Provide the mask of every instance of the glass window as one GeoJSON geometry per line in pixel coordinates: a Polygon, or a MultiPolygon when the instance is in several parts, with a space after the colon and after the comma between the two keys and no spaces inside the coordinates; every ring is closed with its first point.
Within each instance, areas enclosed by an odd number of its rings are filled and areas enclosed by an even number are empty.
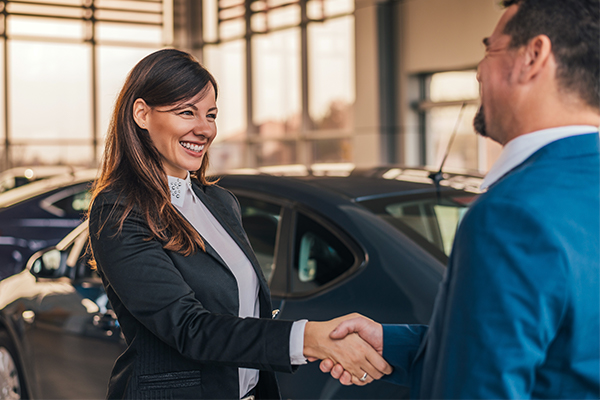
{"type": "Polygon", "coordinates": [[[317,140],[313,142],[313,161],[317,163],[346,162],[352,161],[352,144],[351,139],[343,138],[339,139],[327,139],[317,140]]]}
{"type": "MultiPolygon", "coordinates": [[[[0,134],[4,146],[8,135],[10,142],[3,155],[5,169],[22,164],[74,164],[89,165],[98,159],[102,151],[103,136],[106,131],[114,102],[127,73],[139,59],[163,45],[172,35],[172,19],[170,3],[159,0],[43,0],[25,0],[17,2],[5,2],[4,15],[0,16],[0,28],[8,37],[8,70],[2,71],[4,64],[0,59],[0,75],[8,76],[10,87],[4,88],[4,79],[0,79],[0,93],[9,92],[10,108],[4,104],[4,96],[0,96],[0,108],[10,110],[8,132],[4,132],[6,116],[0,114],[0,134]],[[103,48],[107,43],[114,47],[116,42],[122,43],[127,49],[103,48]],[[98,132],[99,147],[93,148],[93,131],[98,132]],[[97,125],[93,126],[93,111],[98,112],[97,125]],[[96,57],[91,53],[96,48],[96,57]],[[93,38],[95,43],[86,41],[93,38]],[[98,63],[92,66],[93,59],[98,63]]],[[[6,40],[0,43],[0,58],[4,53],[3,46],[6,40]]]]}
{"type": "Polygon", "coordinates": [[[300,14],[300,8],[297,4],[288,6],[272,10],[267,14],[268,26],[270,29],[274,29],[282,27],[297,25],[299,24],[301,19],[300,14]]]}
{"type": "Polygon", "coordinates": [[[281,207],[277,205],[243,196],[237,196],[242,209],[242,223],[251,244],[255,253],[267,282],[269,282],[275,267],[275,261],[276,241],[279,223],[280,219],[281,207]]]}
{"type": "MultiPolygon", "coordinates": [[[[6,11],[10,14],[27,14],[42,15],[52,17],[59,16],[66,16],[74,18],[80,18],[84,17],[84,9],[79,7],[62,7],[59,5],[46,5],[38,3],[36,4],[28,4],[24,2],[19,2],[19,3],[11,1],[12,2],[6,2],[6,11]]],[[[73,4],[73,1],[68,2],[73,4]]]]}
{"type": "Polygon", "coordinates": [[[107,132],[109,123],[116,100],[128,73],[142,58],[156,50],[151,48],[136,48],[108,46],[104,45],[97,48],[98,77],[97,96],[99,115],[99,125],[98,130],[100,138],[104,137],[107,132]]]}
{"type": "MultiPolygon", "coordinates": [[[[472,170],[479,170],[479,161],[480,157],[479,140],[486,140],[479,138],[474,132],[472,124],[473,119],[478,109],[478,105],[469,105],[464,108],[459,124],[457,132],[449,151],[445,166],[447,168],[454,168],[472,170]]],[[[427,140],[427,150],[426,154],[427,160],[426,164],[436,167],[439,166],[448,147],[452,132],[460,113],[461,105],[456,106],[440,106],[432,108],[426,112],[427,140]]]]}
{"type": "Polygon", "coordinates": [[[327,228],[305,215],[299,213],[297,217],[294,251],[294,261],[291,275],[292,292],[296,294],[313,291],[337,278],[352,267],[356,261],[352,252],[327,228]]]}
{"type": "Polygon", "coordinates": [[[89,140],[91,136],[91,112],[92,106],[90,76],[91,78],[91,47],[83,44],[46,43],[11,40],[9,44],[9,52],[11,131],[11,140],[31,142],[33,140],[61,139],[89,140]]]}
{"type": "Polygon", "coordinates": [[[455,71],[453,72],[445,72],[433,74],[431,78],[429,98],[432,102],[479,99],[479,85],[476,76],[476,71],[455,71]]]}
{"type": "Polygon", "coordinates": [[[257,13],[251,16],[251,27],[253,32],[266,32],[267,30],[267,14],[263,12],[264,13],[257,13]]]}
{"type": "Polygon", "coordinates": [[[163,31],[161,26],[151,26],[122,24],[116,23],[100,22],[96,24],[96,36],[99,41],[137,42],[144,43],[161,43],[163,31]]]}
{"type": "Polygon", "coordinates": [[[424,89],[422,104],[423,121],[425,130],[425,157],[424,164],[438,168],[447,150],[448,156],[444,168],[450,168],[486,172],[496,159],[499,152],[500,146],[491,140],[480,137],[474,132],[472,121],[479,107],[479,84],[476,78],[476,71],[453,71],[436,73],[423,77],[424,89]],[[448,146],[455,126],[457,126],[456,135],[448,151],[448,146]],[[464,110],[460,113],[462,101],[466,103],[464,110]]]}
{"type": "Polygon", "coordinates": [[[244,36],[246,27],[244,19],[236,19],[234,20],[230,20],[221,22],[219,26],[219,33],[222,39],[228,39],[239,38],[244,36]]]}
{"type": "Polygon", "coordinates": [[[12,144],[11,149],[12,165],[38,165],[42,164],[55,165],[88,165],[93,156],[93,149],[91,144],[73,145],[66,143],[59,145],[18,145],[12,144]]]}
{"type": "Polygon", "coordinates": [[[256,35],[252,38],[253,52],[253,97],[254,113],[253,120],[262,138],[283,138],[300,129],[301,114],[300,71],[300,30],[295,28],[263,35],[256,35]]]}
{"type": "MultiPolygon", "coordinates": [[[[6,42],[0,40],[0,156],[0,160],[5,160],[7,160],[7,155],[4,148],[6,135],[5,128],[6,121],[5,116],[5,90],[4,83],[5,83],[3,78],[5,73],[4,68],[4,43],[6,42]]],[[[7,166],[2,164],[2,162],[0,161],[0,169],[7,166]]]]}
{"type": "Polygon", "coordinates": [[[218,9],[217,0],[203,0],[202,3],[202,18],[203,37],[204,41],[209,42],[215,42],[218,38],[217,30],[218,24],[218,9]]]}
{"type": "Polygon", "coordinates": [[[309,113],[316,130],[351,130],[353,126],[353,105],[355,100],[354,41],[354,19],[351,15],[327,21],[323,23],[312,23],[308,25],[309,51],[309,113]]]}
{"type": "Polygon", "coordinates": [[[22,17],[18,16],[10,16],[8,19],[8,35],[13,36],[51,37],[60,38],[83,39],[85,30],[83,21],[66,20],[62,20],[46,18],[22,17]]]}
{"type": "Polygon", "coordinates": [[[210,163],[210,172],[223,171],[234,168],[242,168],[246,166],[244,156],[247,145],[243,141],[233,142],[220,141],[212,144],[209,151],[210,163]]]}
{"type": "Polygon", "coordinates": [[[337,15],[351,13],[354,11],[354,0],[324,0],[324,5],[325,15],[326,17],[337,15]]]}
{"type": "Polygon", "coordinates": [[[224,85],[229,71],[239,76],[241,85],[226,93],[221,86],[219,102],[234,102],[239,110],[233,114],[227,111],[230,107],[220,105],[219,132],[212,152],[218,160],[211,166],[221,171],[230,168],[300,162],[307,165],[317,162],[343,162],[352,160],[351,137],[354,125],[355,80],[353,0],[305,0],[307,16],[302,14],[302,2],[295,0],[257,0],[246,3],[250,10],[242,16],[242,0],[203,0],[203,36],[200,41],[207,66],[216,77],[220,85],[224,85]],[[218,53],[232,42],[241,38],[239,58],[226,63],[214,60],[223,58],[218,53]],[[323,144],[316,144],[316,133],[328,140],[323,144]],[[332,150],[333,142],[342,145],[342,149],[332,150]],[[236,151],[232,157],[226,154],[231,147],[236,151]],[[301,34],[301,26],[307,26],[307,35],[301,34]],[[243,48],[245,40],[252,48],[243,48]],[[275,154],[274,149],[281,150],[283,154],[275,154]],[[245,124],[236,124],[244,118],[245,124]],[[287,154],[288,150],[293,150],[294,154],[287,154]],[[276,141],[287,142],[275,145],[276,141]]]}
{"type": "Polygon", "coordinates": [[[42,201],[40,205],[47,211],[60,217],[73,218],[78,218],[83,216],[88,210],[91,199],[91,195],[90,191],[91,187],[91,183],[89,184],[83,184],[60,192],[49,197],[42,201]]]}
{"type": "Polygon", "coordinates": [[[297,142],[270,141],[266,141],[261,143],[260,143],[253,146],[257,164],[260,166],[283,165],[296,163],[296,150],[297,142]]]}
{"type": "Polygon", "coordinates": [[[364,201],[360,203],[396,228],[414,239],[424,239],[448,256],[450,255],[456,231],[461,220],[467,210],[468,206],[477,197],[471,195],[462,197],[443,197],[439,199],[430,197],[410,200],[394,197],[364,201]]]}
{"type": "Polygon", "coordinates": [[[239,40],[221,44],[220,46],[204,46],[204,62],[206,67],[214,76],[218,84],[218,92],[217,105],[219,110],[217,119],[218,135],[215,139],[217,143],[224,140],[243,140],[246,136],[246,95],[245,44],[243,40],[239,40]]]}

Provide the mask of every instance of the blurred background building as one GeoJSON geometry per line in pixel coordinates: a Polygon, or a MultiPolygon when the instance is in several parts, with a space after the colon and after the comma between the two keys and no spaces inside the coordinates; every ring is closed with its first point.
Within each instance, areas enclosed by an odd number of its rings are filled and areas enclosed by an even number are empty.
{"type": "Polygon", "coordinates": [[[446,166],[485,172],[496,157],[500,147],[473,134],[472,119],[480,101],[475,69],[484,52],[482,38],[490,35],[501,13],[496,0],[19,0],[0,0],[0,170],[23,165],[66,165],[97,166],[101,153],[113,103],[128,71],[144,56],[162,47],[172,46],[192,52],[215,76],[219,84],[218,136],[211,150],[212,170],[287,164],[350,163],[361,167],[392,163],[439,166],[454,126],[459,127],[446,166]],[[458,125],[457,120],[462,104],[467,103],[458,125]]]}

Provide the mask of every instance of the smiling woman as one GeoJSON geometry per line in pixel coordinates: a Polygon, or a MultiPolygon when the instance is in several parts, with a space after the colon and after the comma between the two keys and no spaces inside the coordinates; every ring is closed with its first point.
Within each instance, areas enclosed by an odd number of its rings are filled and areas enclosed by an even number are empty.
{"type": "Polygon", "coordinates": [[[105,154],[94,191],[89,217],[90,241],[95,264],[129,347],[114,365],[107,398],[280,398],[275,371],[293,372],[293,365],[306,364],[306,359],[333,358],[351,370],[358,384],[365,384],[392,371],[378,353],[355,334],[342,341],[332,341],[328,334],[338,322],[281,321],[273,319],[268,285],[242,225],[240,204],[232,193],[207,180],[208,148],[216,136],[217,86],[213,76],[189,54],[173,49],[165,49],[154,53],[141,60],[130,73],[117,100],[107,138],[105,154]]]}

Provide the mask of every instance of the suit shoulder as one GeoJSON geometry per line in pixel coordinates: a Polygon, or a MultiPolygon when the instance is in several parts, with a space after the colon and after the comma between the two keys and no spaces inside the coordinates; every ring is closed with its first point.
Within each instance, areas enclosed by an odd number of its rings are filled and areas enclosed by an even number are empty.
{"type": "Polygon", "coordinates": [[[527,203],[531,206],[539,205],[543,207],[562,202],[567,198],[575,199],[579,202],[589,198],[597,198],[600,191],[600,170],[597,162],[594,162],[594,157],[585,156],[580,158],[575,162],[571,159],[547,157],[533,157],[516,168],[495,184],[490,187],[486,195],[481,197],[491,199],[503,199],[503,201],[513,201],[521,203],[527,203]]]}
{"type": "Polygon", "coordinates": [[[114,208],[120,206],[124,206],[126,201],[126,194],[121,191],[119,191],[112,189],[106,189],[97,194],[92,203],[89,212],[90,216],[95,214],[106,208],[114,208]]]}

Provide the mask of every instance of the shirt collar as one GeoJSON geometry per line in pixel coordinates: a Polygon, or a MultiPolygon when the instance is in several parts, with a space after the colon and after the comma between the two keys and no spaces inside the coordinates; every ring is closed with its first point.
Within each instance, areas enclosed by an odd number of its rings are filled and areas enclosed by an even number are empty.
{"type": "Polygon", "coordinates": [[[191,180],[189,171],[185,179],[169,176],[167,174],[168,181],[168,185],[170,190],[171,196],[171,203],[177,206],[183,207],[188,190],[192,190],[191,187],[191,180]]]}
{"type": "Polygon", "coordinates": [[[513,169],[522,163],[533,154],[543,147],[553,142],[567,137],[596,132],[598,132],[598,127],[581,125],[575,126],[565,126],[541,130],[519,136],[506,144],[497,160],[486,175],[480,187],[483,190],[485,190],[513,169]]]}

